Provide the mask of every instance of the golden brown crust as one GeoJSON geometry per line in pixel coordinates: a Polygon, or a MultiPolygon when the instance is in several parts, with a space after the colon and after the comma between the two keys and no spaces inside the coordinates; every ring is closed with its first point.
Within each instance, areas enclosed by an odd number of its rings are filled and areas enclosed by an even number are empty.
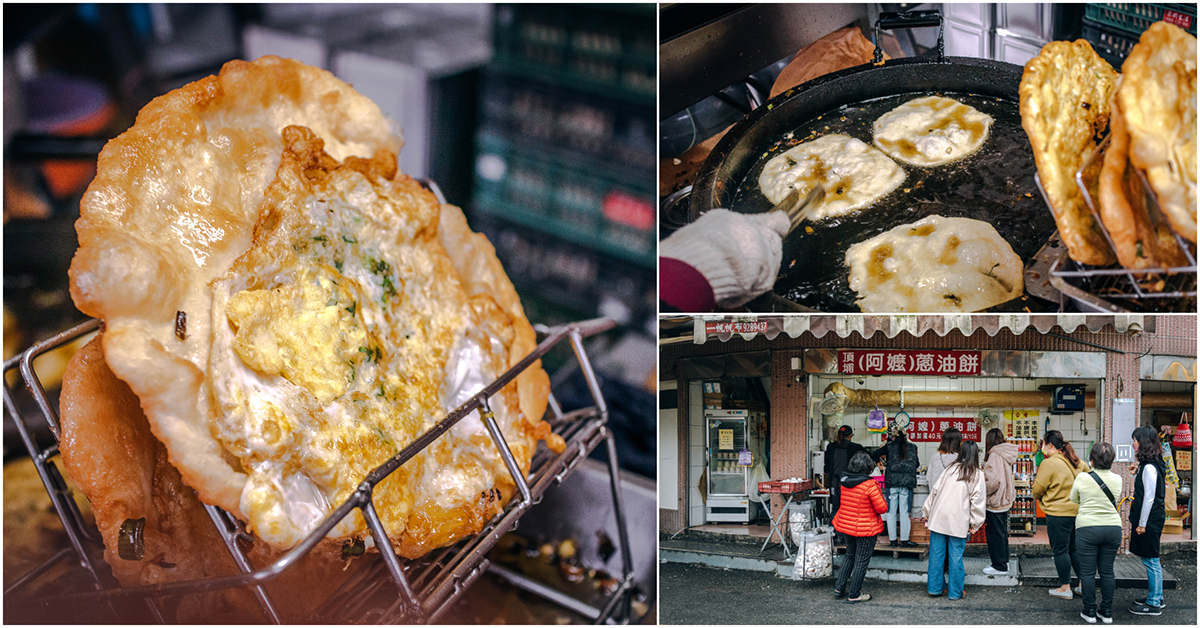
{"type": "Polygon", "coordinates": [[[1186,257],[1179,247],[1169,226],[1165,224],[1153,224],[1145,203],[1145,191],[1140,178],[1128,161],[1129,138],[1120,106],[1114,103],[1110,126],[1110,144],[1105,153],[1099,184],[1099,200],[1102,220],[1113,242],[1118,260],[1124,267],[1133,269],[1170,267],[1186,265],[1186,257]]]}
{"type": "Polygon", "coordinates": [[[1054,213],[1059,232],[1071,258],[1079,262],[1095,265],[1109,265],[1116,259],[1074,181],[1075,172],[1098,151],[1096,138],[1102,136],[1110,115],[1110,100],[1116,85],[1117,74],[1083,39],[1074,42],[1056,41],[1044,46],[1038,56],[1026,64],[1019,89],[1022,124],[1030,140],[1039,174],[1054,213]]]}
{"type": "Polygon", "coordinates": [[[1123,82],[1116,95],[1126,119],[1130,139],[1129,160],[1144,171],[1164,213],[1176,231],[1191,242],[1196,242],[1197,215],[1196,180],[1197,173],[1196,118],[1196,39],[1181,28],[1165,22],[1157,22],[1145,31],[1125,61],[1123,82]]]}
{"type": "MultiPolygon", "coordinates": [[[[237,574],[238,569],[194,490],[184,484],[178,471],[167,462],[167,450],[154,436],[133,392],[111,372],[104,360],[101,338],[96,338],[77,353],[68,366],[60,403],[62,434],[60,449],[64,466],[92,506],[105,548],[105,558],[123,586],[158,584],[237,574]],[[145,518],[143,559],[126,561],[119,556],[117,537],[124,520],[145,518]]],[[[311,594],[312,590],[330,591],[347,576],[337,544],[327,543],[310,553],[300,563],[266,585],[283,616],[294,621],[308,618],[321,598],[311,594]]],[[[249,592],[234,590],[192,595],[178,606],[175,619],[180,622],[224,623],[262,620],[256,602],[249,592]]],[[[260,569],[280,557],[263,542],[255,542],[249,553],[252,564],[260,569]]]]}

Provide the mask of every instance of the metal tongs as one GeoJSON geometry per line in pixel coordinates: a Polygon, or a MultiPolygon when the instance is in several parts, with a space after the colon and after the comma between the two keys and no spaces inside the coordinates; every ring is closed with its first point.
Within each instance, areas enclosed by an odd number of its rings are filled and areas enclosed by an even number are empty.
{"type": "Polygon", "coordinates": [[[771,211],[784,211],[790,219],[789,236],[804,220],[811,220],[811,213],[824,199],[826,192],[823,186],[817,185],[805,197],[801,198],[799,189],[794,187],[784,200],[777,204],[771,211]]]}

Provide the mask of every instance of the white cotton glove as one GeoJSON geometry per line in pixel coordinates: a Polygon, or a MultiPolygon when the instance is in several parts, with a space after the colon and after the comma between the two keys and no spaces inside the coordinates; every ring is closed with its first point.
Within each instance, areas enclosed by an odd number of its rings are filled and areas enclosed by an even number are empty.
{"type": "Polygon", "coordinates": [[[725,309],[738,307],[770,289],[774,284],[782,259],[782,241],[791,226],[787,215],[780,211],[750,215],[740,214],[724,209],[714,209],[705,213],[696,221],[680,229],[659,244],[659,257],[676,259],[692,266],[707,279],[713,291],[716,305],[725,309]]]}

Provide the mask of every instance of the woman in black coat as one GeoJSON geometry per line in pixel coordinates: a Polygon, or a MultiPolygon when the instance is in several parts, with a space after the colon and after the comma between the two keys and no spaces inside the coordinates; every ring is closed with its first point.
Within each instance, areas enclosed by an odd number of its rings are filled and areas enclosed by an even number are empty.
{"type": "Polygon", "coordinates": [[[917,447],[908,441],[904,431],[893,427],[892,438],[882,447],[872,453],[872,458],[877,462],[886,455],[885,484],[889,510],[887,514],[887,529],[891,546],[915,547],[916,543],[910,541],[910,518],[913,490],[916,485],[916,474],[920,464],[917,447]],[[897,541],[897,524],[899,528],[900,541],[897,541]]]}
{"type": "Polygon", "coordinates": [[[825,451],[824,466],[825,486],[830,488],[831,494],[831,507],[830,520],[840,507],[840,479],[846,473],[850,461],[856,453],[866,451],[863,446],[852,441],[853,429],[848,425],[842,425],[838,430],[834,441],[830,442],[825,451]]]}
{"type": "Polygon", "coordinates": [[[1130,608],[1131,613],[1139,615],[1161,615],[1163,604],[1162,569],[1159,556],[1160,541],[1165,521],[1165,467],[1162,457],[1162,449],[1155,429],[1143,425],[1133,431],[1133,442],[1138,468],[1134,481],[1134,499],[1129,512],[1131,531],[1129,543],[1129,552],[1140,557],[1147,570],[1148,593],[1145,599],[1137,600],[1130,608]]]}

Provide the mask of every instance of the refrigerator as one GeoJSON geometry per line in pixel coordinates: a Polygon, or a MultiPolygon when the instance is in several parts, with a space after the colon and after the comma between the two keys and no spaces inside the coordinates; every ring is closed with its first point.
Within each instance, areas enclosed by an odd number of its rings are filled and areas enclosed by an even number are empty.
{"type": "Polygon", "coordinates": [[[747,410],[705,410],[707,473],[707,498],[705,506],[705,521],[747,523],[757,517],[757,503],[750,501],[748,484],[752,465],[758,461],[757,414],[747,410]],[[751,464],[743,464],[748,458],[751,464]],[[749,457],[742,453],[749,452],[749,457]]]}

